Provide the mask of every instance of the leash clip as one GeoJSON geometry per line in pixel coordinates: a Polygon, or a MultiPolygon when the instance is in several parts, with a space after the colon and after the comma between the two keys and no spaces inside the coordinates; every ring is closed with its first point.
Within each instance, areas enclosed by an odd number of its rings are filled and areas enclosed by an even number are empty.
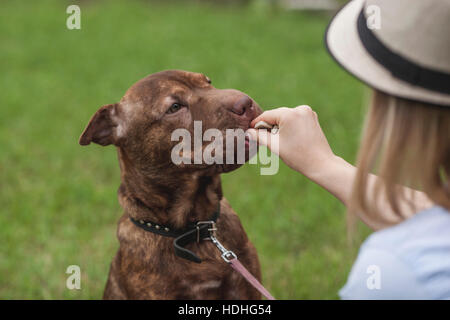
{"type": "Polygon", "coordinates": [[[218,240],[214,235],[212,235],[209,240],[211,240],[222,253],[221,257],[225,262],[230,263],[232,259],[237,259],[237,258],[236,254],[232,251],[225,248],[218,240]]]}
{"type": "Polygon", "coordinates": [[[200,241],[200,226],[206,224],[210,224],[210,228],[208,228],[209,234],[210,232],[210,237],[204,238],[202,239],[205,240],[211,240],[211,237],[215,237],[216,233],[217,230],[215,221],[209,220],[211,221],[201,221],[197,222],[196,226],[197,234],[197,243],[201,242],[200,241]]]}

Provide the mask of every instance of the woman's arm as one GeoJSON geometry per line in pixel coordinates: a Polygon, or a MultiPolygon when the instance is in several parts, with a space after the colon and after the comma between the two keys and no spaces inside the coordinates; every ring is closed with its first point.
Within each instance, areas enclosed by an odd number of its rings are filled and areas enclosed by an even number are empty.
{"type": "MultiPolygon", "coordinates": [[[[323,187],[341,201],[344,205],[348,206],[351,195],[353,181],[356,175],[357,168],[347,162],[340,157],[336,157],[320,170],[306,176],[311,180],[323,187]]],[[[380,210],[379,214],[382,219],[375,220],[367,216],[363,213],[358,213],[359,217],[370,227],[375,230],[382,229],[400,222],[404,219],[394,212],[385,196],[381,195],[377,203],[380,210]],[[381,224],[380,221],[386,221],[381,224]]],[[[425,193],[405,187],[403,187],[406,201],[399,202],[400,210],[405,217],[409,217],[419,211],[423,210],[432,206],[433,204],[428,198],[425,193]],[[408,201],[414,202],[414,207],[409,206],[408,201]]],[[[367,190],[369,198],[374,195],[375,184],[379,178],[375,175],[369,174],[367,190]]]]}
{"type": "MultiPolygon", "coordinates": [[[[279,126],[278,139],[268,139],[268,135],[262,134],[256,129],[249,129],[248,132],[253,140],[258,140],[259,144],[268,146],[272,151],[277,152],[282,160],[293,169],[299,172],[331,193],[345,205],[348,206],[350,200],[353,182],[356,174],[356,168],[341,158],[334,155],[320,126],[317,114],[308,106],[300,106],[295,108],[280,108],[267,111],[252,121],[252,128],[256,122],[263,120],[270,124],[279,126]]],[[[380,197],[379,203],[380,213],[388,224],[382,225],[372,221],[362,213],[358,215],[370,228],[379,229],[400,222],[400,218],[396,215],[383,197],[380,197]]],[[[403,213],[407,215],[412,215],[418,210],[433,206],[424,193],[409,188],[405,188],[407,198],[412,199],[416,207],[414,211],[406,203],[402,205],[403,213]]],[[[373,187],[378,177],[370,175],[367,189],[369,196],[373,195],[373,187]]]]}

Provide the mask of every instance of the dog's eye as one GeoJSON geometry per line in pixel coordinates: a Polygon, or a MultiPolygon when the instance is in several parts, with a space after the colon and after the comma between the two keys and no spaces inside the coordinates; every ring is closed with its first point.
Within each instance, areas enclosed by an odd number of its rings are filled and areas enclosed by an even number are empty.
{"type": "Polygon", "coordinates": [[[165,112],[169,114],[174,113],[178,111],[183,107],[182,105],[178,103],[174,103],[174,105],[173,103],[169,109],[165,112]]]}

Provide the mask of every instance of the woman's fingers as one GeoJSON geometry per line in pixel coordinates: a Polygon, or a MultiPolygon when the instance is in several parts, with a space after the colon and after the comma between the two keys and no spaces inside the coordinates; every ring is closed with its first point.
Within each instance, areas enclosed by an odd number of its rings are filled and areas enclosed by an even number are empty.
{"type": "Polygon", "coordinates": [[[267,111],[263,113],[252,121],[251,128],[247,131],[252,140],[256,140],[258,144],[267,146],[273,152],[280,155],[284,162],[292,168],[306,175],[316,172],[321,170],[326,162],[324,159],[332,159],[333,153],[323,132],[320,126],[316,112],[310,107],[306,105],[302,105],[294,108],[280,108],[267,111]],[[258,121],[264,121],[271,125],[278,125],[279,131],[275,134],[267,130],[253,128],[258,121]]]}
{"type": "Polygon", "coordinates": [[[306,105],[301,105],[294,108],[294,109],[298,111],[302,111],[306,113],[309,112],[313,112],[312,108],[310,106],[306,105]]]}
{"type": "Polygon", "coordinates": [[[301,115],[307,115],[315,113],[310,106],[306,105],[301,105],[294,108],[281,107],[276,109],[269,110],[264,112],[253,120],[249,126],[253,128],[256,123],[260,121],[264,121],[272,125],[280,125],[282,118],[288,116],[294,112],[295,112],[301,115]]]}
{"type": "Polygon", "coordinates": [[[262,129],[254,129],[252,128],[247,130],[247,134],[249,135],[251,140],[258,141],[256,142],[260,145],[265,146],[271,150],[275,154],[279,155],[279,135],[277,134],[272,134],[270,130],[262,129]]]}
{"type": "Polygon", "coordinates": [[[256,123],[260,121],[264,121],[272,125],[278,125],[283,114],[287,113],[289,109],[289,108],[282,107],[280,108],[269,110],[264,112],[253,120],[249,126],[253,128],[256,123]]]}

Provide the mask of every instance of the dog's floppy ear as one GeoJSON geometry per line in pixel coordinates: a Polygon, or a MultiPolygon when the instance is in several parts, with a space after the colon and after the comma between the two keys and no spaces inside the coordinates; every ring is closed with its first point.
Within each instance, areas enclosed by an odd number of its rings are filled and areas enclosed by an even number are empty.
{"type": "Polygon", "coordinates": [[[117,111],[118,104],[110,104],[102,107],[93,115],[84,131],[83,132],[80,137],[79,142],[80,145],[88,145],[92,142],[96,143],[100,145],[105,146],[111,144],[116,144],[118,139],[117,134],[117,130],[119,118],[117,117],[118,109],[117,111]]]}

